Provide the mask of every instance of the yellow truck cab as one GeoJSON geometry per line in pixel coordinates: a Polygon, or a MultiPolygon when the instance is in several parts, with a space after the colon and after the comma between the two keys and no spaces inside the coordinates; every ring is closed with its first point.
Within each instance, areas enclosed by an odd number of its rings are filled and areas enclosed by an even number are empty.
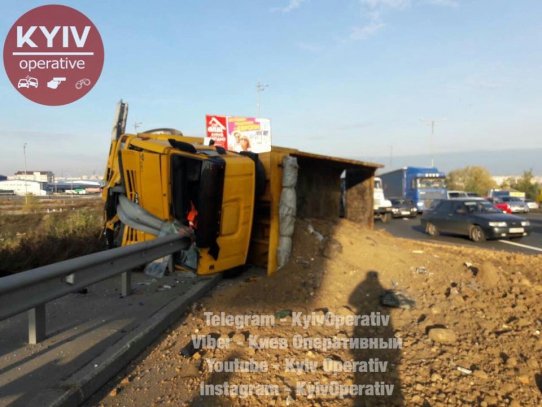
{"type": "Polygon", "coordinates": [[[209,274],[237,267],[246,263],[251,234],[256,190],[258,159],[254,154],[239,154],[200,144],[201,139],[185,137],[175,130],[158,130],[139,134],[121,134],[113,137],[108,160],[102,197],[105,202],[106,225],[105,234],[109,247],[122,246],[153,239],[157,236],[146,231],[144,227],[135,228],[121,221],[118,210],[122,196],[165,223],[175,223],[185,228],[191,227],[197,255],[197,266],[193,267],[198,274],[209,274]]]}

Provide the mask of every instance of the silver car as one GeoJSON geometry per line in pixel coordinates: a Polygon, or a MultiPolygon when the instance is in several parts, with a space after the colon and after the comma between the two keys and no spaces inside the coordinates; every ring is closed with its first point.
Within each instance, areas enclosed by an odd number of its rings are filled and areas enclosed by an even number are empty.
{"type": "Polygon", "coordinates": [[[502,196],[504,197],[500,197],[500,200],[506,203],[510,206],[512,213],[527,213],[529,212],[529,208],[526,202],[520,198],[518,197],[506,196],[502,196]]]}

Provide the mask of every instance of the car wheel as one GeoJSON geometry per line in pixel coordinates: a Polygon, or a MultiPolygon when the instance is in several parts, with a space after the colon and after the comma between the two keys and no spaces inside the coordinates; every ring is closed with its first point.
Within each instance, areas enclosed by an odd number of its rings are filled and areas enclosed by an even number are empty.
{"type": "Polygon", "coordinates": [[[439,231],[437,227],[433,224],[429,222],[426,225],[426,226],[425,230],[427,234],[433,237],[435,237],[439,235],[439,231]]]}
{"type": "Polygon", "coordinates": [[[474,225],[472,227],[471,225],[469,236],[472,241],[477,242],[482,242],[486,240],[486,237],[485,233],[481,227],[474,225]]]}

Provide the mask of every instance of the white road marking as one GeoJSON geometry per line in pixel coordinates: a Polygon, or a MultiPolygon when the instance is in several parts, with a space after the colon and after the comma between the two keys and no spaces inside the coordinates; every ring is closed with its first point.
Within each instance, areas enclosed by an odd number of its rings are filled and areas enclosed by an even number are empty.
{"type": "Polygon", "coordinates": [[[523,244],[506,240],[499,240],[499,242],[500,242],[516,246],[532,250],[542,252],[542,248],[540,248],[523,244]]]}

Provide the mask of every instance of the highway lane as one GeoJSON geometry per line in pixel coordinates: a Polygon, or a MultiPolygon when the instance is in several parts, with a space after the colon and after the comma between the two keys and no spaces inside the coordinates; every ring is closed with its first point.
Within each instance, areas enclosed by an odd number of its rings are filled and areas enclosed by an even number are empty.
{"type": "Polygon", "coordinates": [[[466,237],[449,235],[443,235],[436,237],[432,237],[426,234],[420,224],[420,216],[413,219],[394,219],[390,222],[386,224],[379,221],[375,221],[375,227],[378,229],[383,229],[398,237],[413,239],[448,243],[452,244],[507,251],[536,255],[542,255],[542,213],[528,213],[530,214],[520,216],[526,217],[531,223],[531,234],[520,239],[504,240],[492,240],[480,243],[475,243],[471,241],[466,237]]]}

